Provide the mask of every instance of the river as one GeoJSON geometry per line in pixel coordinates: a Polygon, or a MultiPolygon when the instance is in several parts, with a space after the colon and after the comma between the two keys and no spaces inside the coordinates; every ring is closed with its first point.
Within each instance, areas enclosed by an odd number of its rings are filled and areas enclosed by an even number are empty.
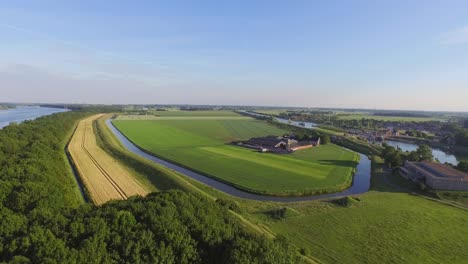
{"type": "Polygon", "coordinates": [[[32,120],[42,116],[48,115],[61,112],[70,111],[62,108],[54,108],[34,106],[18,106],[15,108],[4,110],[0,110],[0,129],[8,125],[13,122],[18,123],[28,120],[32,120]]]}
{"type": "Polygon", "coordinates": [[[167,161],[158,158],[143,151],[127,139],[112,123],[111,119],[106,120],[106,124],[127,150],[151,161],[178,172],[184,175],[230,195],[241,198],[262,201],[291,202],[306,201],[333,198],[361,194],[366,192],[370,189],[371,167],[371,161],[365,155],[357,153],[360,155],[360,161],[357,167],[357,171],[353,178],[352,186],[349,188],[341,192],[319,195],[296,197],[278,197],[255,194],[234,188],[234,187],[211,178],[182,167],[167,161]]]}

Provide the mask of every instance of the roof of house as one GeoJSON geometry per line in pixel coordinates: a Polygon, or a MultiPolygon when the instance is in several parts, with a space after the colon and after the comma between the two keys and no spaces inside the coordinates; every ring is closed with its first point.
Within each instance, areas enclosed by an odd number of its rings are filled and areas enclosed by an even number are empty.
{"type": "Polygon", "coordinates": [[[288,139],[283,138],[279,138],[276,136],[268,136],[264,137],[252,138],[244,142],[247,144],[268,147],[274,147],[282,142],[287,143],[288,141],[288,139]]]}
{"type": "Polygon", "coordinates": [[[410,163],[423,170],[437,177],[452,178],[461,178],[465,180],[466,181],[468,181],[468,173],[463,172],[456,169],[450,166],[443,164],[432,162],[425,161],[421,162],[410,162],[410,163]]]}

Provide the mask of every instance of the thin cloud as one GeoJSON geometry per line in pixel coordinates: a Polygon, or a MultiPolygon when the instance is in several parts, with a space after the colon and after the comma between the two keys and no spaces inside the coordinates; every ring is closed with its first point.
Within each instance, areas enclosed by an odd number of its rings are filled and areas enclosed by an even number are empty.
{"type": "Polygon", "coordinates": [[[440,42],[445,45],[465,44],[468,44],[468,26],[465,26],[445,33],[442,37],[440,42]]]}
{"type": "Polygon", "coordinates": [[[128,62],[144,64],[151,65],[159,65],[159,61],[143,61],[133,58],[120,55],[109,51],[97,50],[93,49],[88,46],[81,43],[69,41],[58,38],[51,35],[42,33],[43,32],[35,31],[13,25],[4,23],[0,23],[0,28],[4,28],[10,30],[16,31],[27,35],[44,39],[72,48],[88,52],[97,55],[101,57],[106,57],[128,62]]]}

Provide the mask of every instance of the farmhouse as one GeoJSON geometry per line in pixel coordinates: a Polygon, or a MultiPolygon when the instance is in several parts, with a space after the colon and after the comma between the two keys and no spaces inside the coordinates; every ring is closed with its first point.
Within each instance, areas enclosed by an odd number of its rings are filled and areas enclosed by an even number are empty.
{"type": "Polygon", "coordinates": [[[304,141],[298,141],[294,136],[290,136],[286,135],[281,137],[273,136],[269,136],[253,138],[239,143],[237,144],[249,148],[257,149],[262,152],[286,153],[308,148],[320,145],[320,138],[314,138],[310,140],[304,141]]]}
{"type": "Polygon", "coordinates": [[[406,161],[403,167],[400,168],[400,172],[403,177],[407,179],[411,180],[415,182],[422,182],[433,189],[440,190],[445,190],[468,191],[468,174],[455,169],[447,165],[442,164],[433,162],[414,162],[406,161]]]}

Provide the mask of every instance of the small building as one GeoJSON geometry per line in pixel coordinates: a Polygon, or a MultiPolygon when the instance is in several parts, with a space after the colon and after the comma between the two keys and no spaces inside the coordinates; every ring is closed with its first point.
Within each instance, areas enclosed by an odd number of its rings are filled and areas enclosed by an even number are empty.
{"type": "Polygon", "coordinates": [[[437,190],[468,191],[468,173],[460,171],[450,166],[433,162],[416,162],[406,161],[403,167],[400,168],[400,174],[405,178],[416,182],[420,182],[424,183],[431,188],[437,190]]]}
{"type": "Polygon", "coordinates": [[[260,137],[254,138],[238,143],[241,146],[250,148],[257,149],[262,152],[286,153],[308,148],[320,145],[320,139],[313,140],[309,141],[299,141],[287,135],[281,137],[273,136],[260,137]]]}

